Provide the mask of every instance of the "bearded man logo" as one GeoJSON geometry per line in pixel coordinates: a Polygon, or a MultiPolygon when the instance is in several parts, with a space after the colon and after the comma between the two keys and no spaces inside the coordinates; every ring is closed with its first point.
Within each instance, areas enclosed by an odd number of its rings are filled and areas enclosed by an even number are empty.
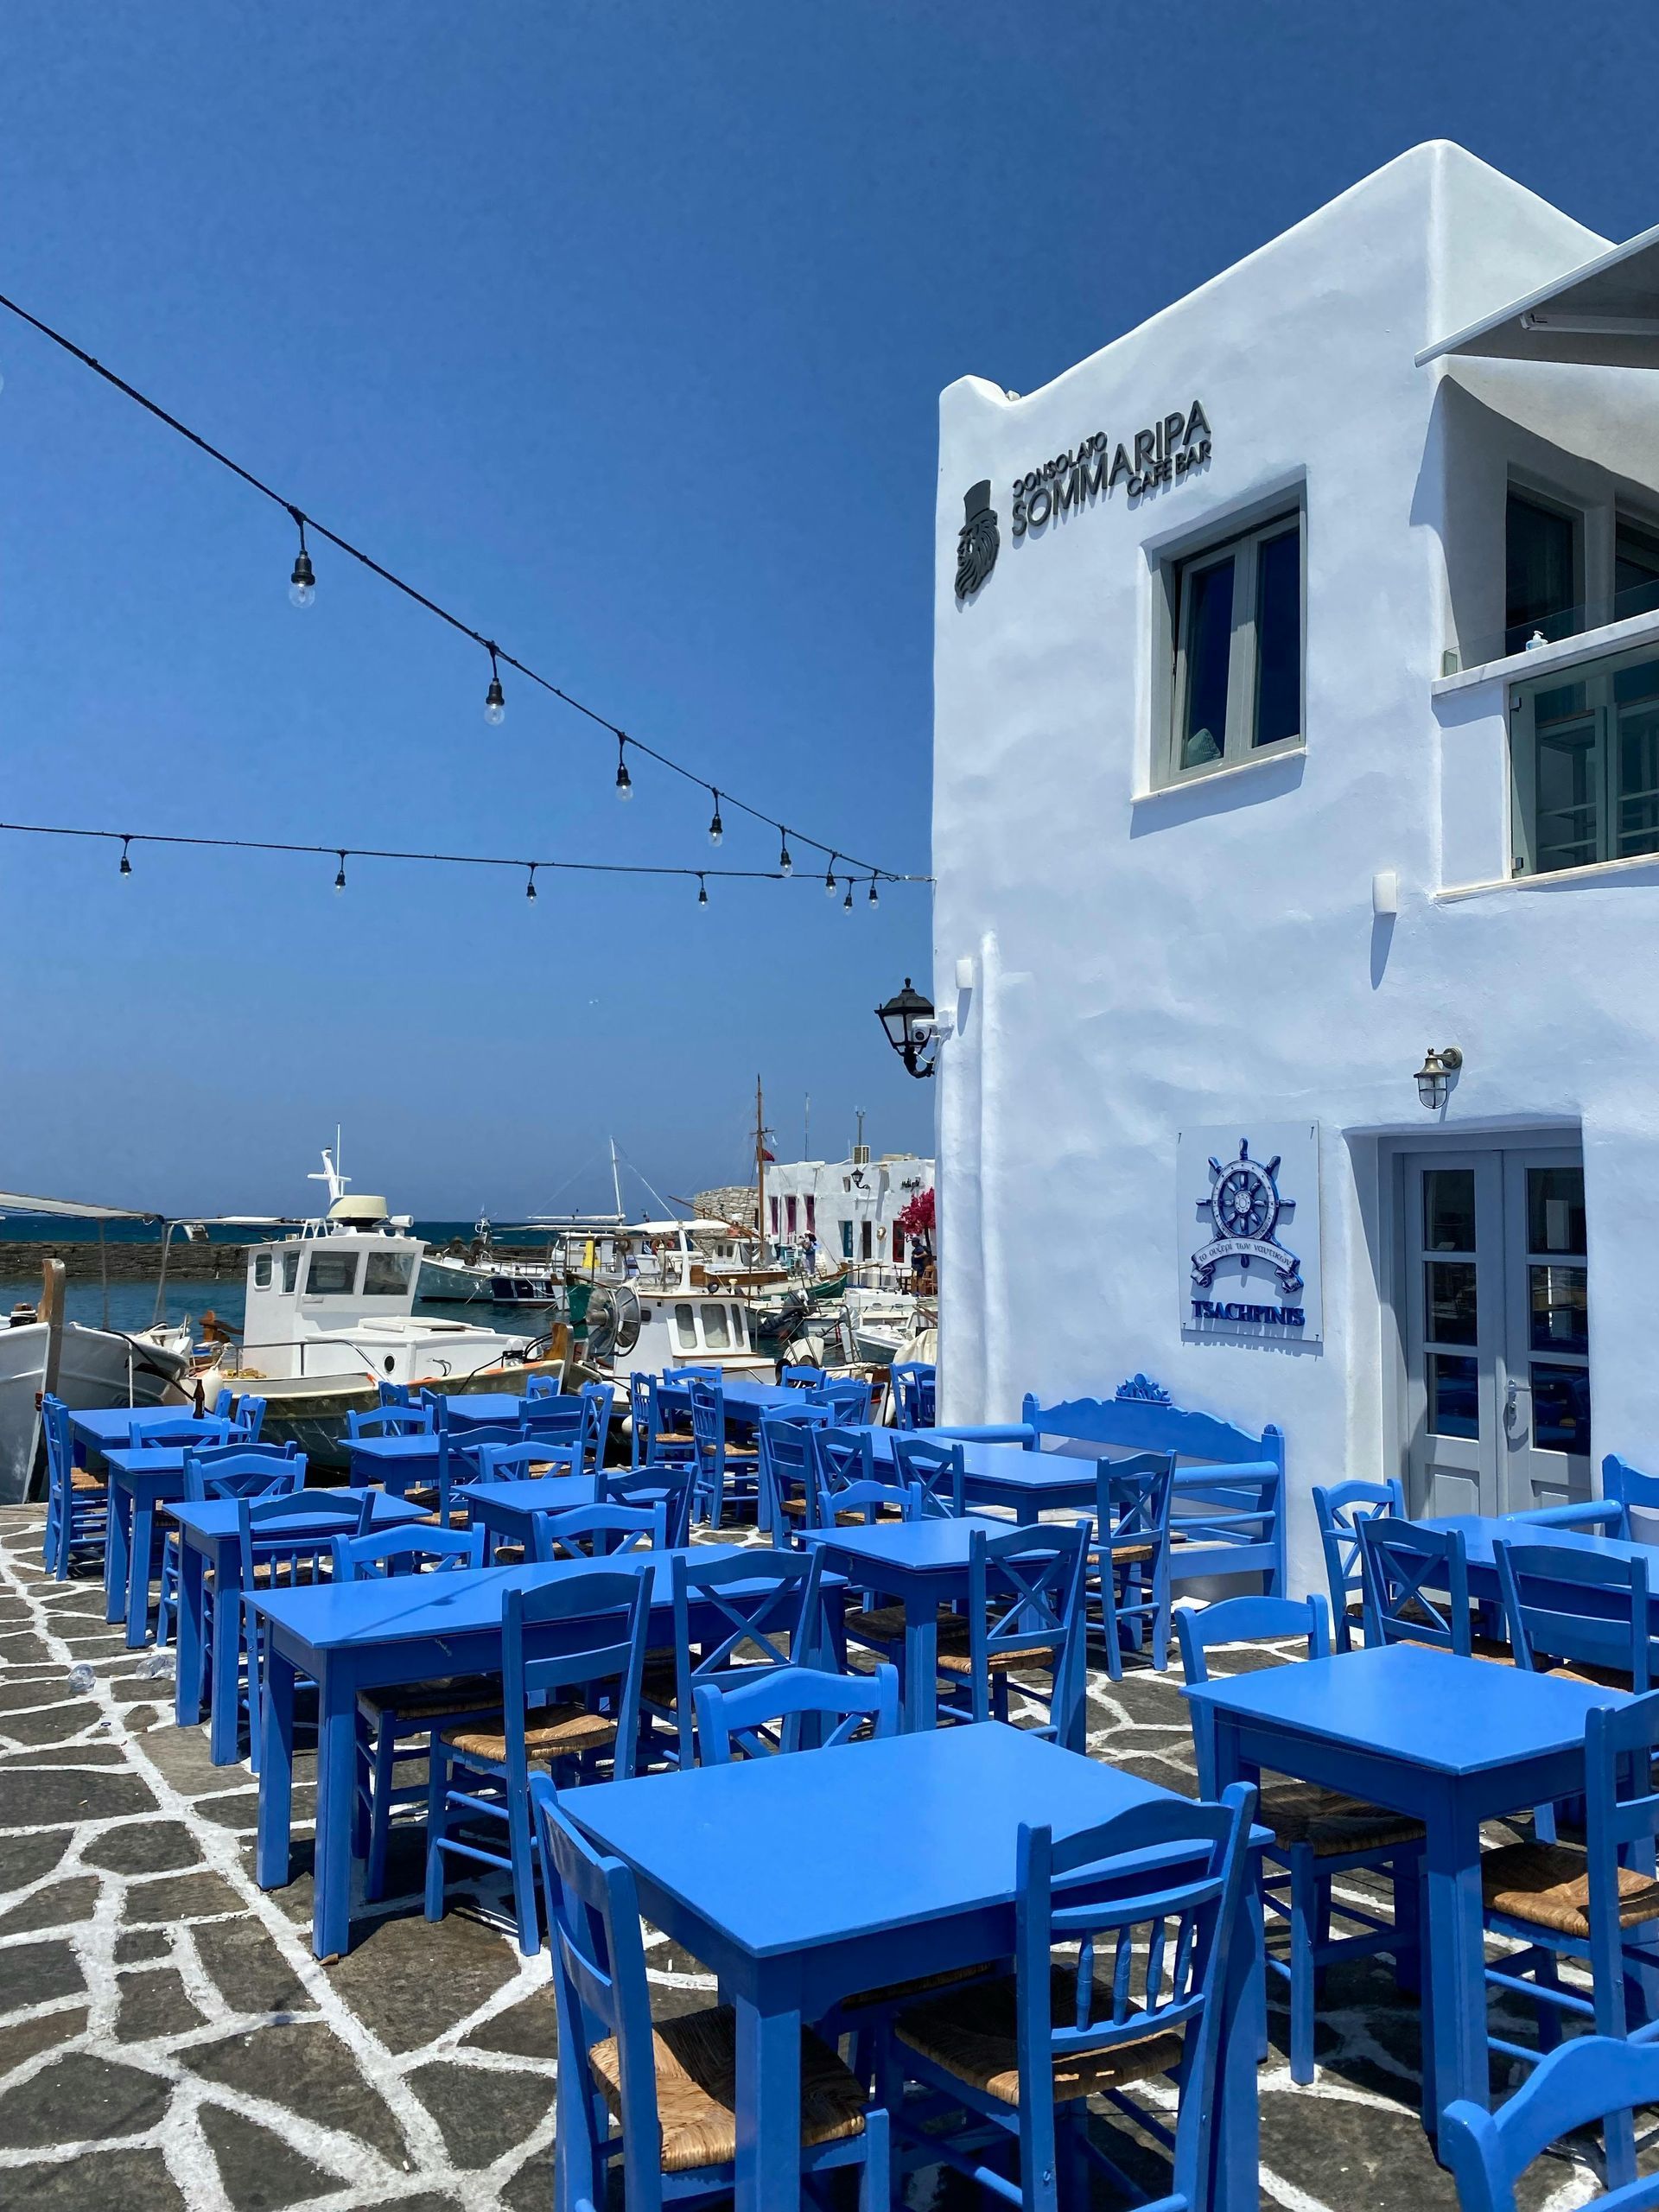
{"type": "Polygon", "coordinates": [[[965,520],[959,535],[956,594],[959,601],[976,593],[991,575],[1001,544],[996,516],[989,503],[991,486],[988,479],[974,486],[964,497],[965,520]]]}

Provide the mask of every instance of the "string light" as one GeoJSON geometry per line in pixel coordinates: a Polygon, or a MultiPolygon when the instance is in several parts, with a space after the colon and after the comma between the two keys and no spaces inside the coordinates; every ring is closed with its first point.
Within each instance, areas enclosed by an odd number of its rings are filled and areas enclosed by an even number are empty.
{"type": "Polygon", "coordinates": [[[780,849],[779,862],[779,872],[785,878],[791,877],[793,871],[793,861],[788,848],[786,828],[780,830],[780,849]]]}
{"type": "Polygon", "coordinates": [[[720,795],[718,790],[711,788],[714,809],[708,832],[709,845],[717,848],[721,845],[723,836],[723,825],[720,811],[720,795]]]}
{"type": "Polygon", "coordinates": [[[699,886],[697,903],[700,908],[707,908],[709,904],[705,882],[702,874],[699,872],[698,879],[699,886]]]}
{"type": "Polygon", "coordinates": [[[834,871],[836,855],[832,854],[826,873],[823,887],[826,897],[831,899],[835,897],[837,887],[836,875],[834,871]]]}
{"type": "Polygon", "coordinates": [[[868,898],[868,905],[874,909],[879,907],[879,900],[876,879],[873,874],[870,880],[868,898]]]}
{"type": "MultiPolygon", "coordinates": [[[[8,296],[0,293],[0,306],[145,412],[293,518],[301,540],[290,580],[289,594],[296,607],[309,607],[315,599],[315,575],[307,540],[307,532],[342,552],[424,612],[492,653],[493,676],[485,709],[505,708],[497,663],[511,665],[519,676],[683,779],[709,788],[708,779],[658,749],[626,734],[607,717],[485,636],[483,632],[356,543],[308,514],[269,483],[104,364],[86,350],[8,296]]],[[[741,813],[778,830],[776,818],[728,792],[725,798],[741,813]]],[[[849,855],[853,868],[895,880],[930,879],[906,877],[849,855]]],[[[626,798],[632,789],[625,762],[619,757],[618,793],[626,798]]],[[[818,851],[829,851],[818,840],[802,835],[803,843],[818,851]]]]}
{"type": "Polygon", "coordinates": [[[124,835],[122,841],[122,852],[120,859],[118,873],[121,877],[125,878],[130,877],[133,873],[128,853],[130,839],[124,835]]]}
{"type": "Polygon", "coordinates": [[[537,897],[537,893],[535,880],[537,862],[528,863],[529,871],[525,892],[526,901],[534,903],[537,897]]]}
{"type": "Polygon", "coordinates": [[[343,893],[346,884],[346,853],[342,849],[339,853],[339,869],[334,881],[334,889],[337,894],[343,893]]]}
{"type": "Polygon", "coordinates": [[[843,912],[849,915],[853,912],[853,879],[849,876],[847,880],[845,897],[843,902],[843,912]]]}
{"type": "Polygon", "coordinates": [[[632,781],[626,759],[626,737],[619,731],[618,735],[619,747],[618,763],[615,783],[618,798],[625,802],[632,798],[632,781]]]}
{"type": "Polygon", "coordinates": [[[493,642],[488,647],[492,666],[492,675],[486,692],[485,715],[486,722],[493,727],[498,727],[504,721],[505,711],[505,694],[500,682],[497,665],[498,650],[493,642]]]}
{"type": "Polygon", "coordinates": [[[298,509],[290,506],[289,510],[299,530],[299,549],[291,574],[289,593],[291,604],[301,610],[309,607],[315,600],[315,580],[314,569],[305,540],[305,518],[298,509]]]}

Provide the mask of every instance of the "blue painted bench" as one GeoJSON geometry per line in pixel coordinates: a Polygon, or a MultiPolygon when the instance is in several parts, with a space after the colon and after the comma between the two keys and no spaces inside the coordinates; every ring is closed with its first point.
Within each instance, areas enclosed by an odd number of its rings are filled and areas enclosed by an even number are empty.
{"type": "Polygon", "coordinates": [[[1020,1423],[943,1429],[939,1434],[1020,1442],[1031,1451],[1083,1446],[1102,1456],[1151,1450],[1177,1454],[1170,1576],[1172,1585],[1247,1573],[1262,1576],[1265,1593],[1282,1596],[1286,1587],[1285,1453],[1283,1433],[1270,1423],[1258,1437],[1213,1415],[1174,1406],[1167,1392],[1139,1374],[1120,1386],[1112,1400],[1079,1399],[1045,1408],[1027,1394],[1020,1423]]]}

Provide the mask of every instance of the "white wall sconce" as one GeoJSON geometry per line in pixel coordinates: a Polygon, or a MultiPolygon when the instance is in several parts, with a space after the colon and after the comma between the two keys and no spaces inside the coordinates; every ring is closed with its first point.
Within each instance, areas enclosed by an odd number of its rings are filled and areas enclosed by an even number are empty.
{"type": "Polygon", "coordinates": [[[1398,872],[1394,869],[1383,869],[1374,874],[1372,880],[1372,902],[1374,917],[1380,918],[1394,918],[1398,914],[1399,888],[1398,872]]]}
{"type": "Polygon", "coordinates": [[[1454,1077],[1463,1065],[1463,1054],[1458,1047],[1427,1049],[1423,1065],[1416,1071],[1415,1079],[1420,1102],[1426,1109],[1434,1112],[1445,1105],[1454,1077]]]}
{"type": "Polygon", "coordinates": [[[971,956],[963,956],[957,960],[955,967],[955,978],[957,988],[960,993],[972,989],[974,980],[974,962],[971,956]]]}

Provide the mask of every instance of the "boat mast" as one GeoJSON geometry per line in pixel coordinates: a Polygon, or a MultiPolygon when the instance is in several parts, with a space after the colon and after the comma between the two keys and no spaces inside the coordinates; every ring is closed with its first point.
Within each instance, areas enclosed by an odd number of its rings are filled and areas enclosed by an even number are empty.
{"type": "Polygon", "coordinates": [[[620,1171],[616,1147],[613,1135],[609,1141],[613,1179],[614,1210],[620,1221],[625,1218],[620,1185],[620,1171]]]}
{"type": "Polygon", "coordinates": [[[770,1257],[766,1223],[765,1167],[766,1158],[762,1087],[760,1076],[757,1073],[755,1141],[757,1191],[757,1224],[760,1237],[760,1259],[763,1266],[770,1257]]]}

